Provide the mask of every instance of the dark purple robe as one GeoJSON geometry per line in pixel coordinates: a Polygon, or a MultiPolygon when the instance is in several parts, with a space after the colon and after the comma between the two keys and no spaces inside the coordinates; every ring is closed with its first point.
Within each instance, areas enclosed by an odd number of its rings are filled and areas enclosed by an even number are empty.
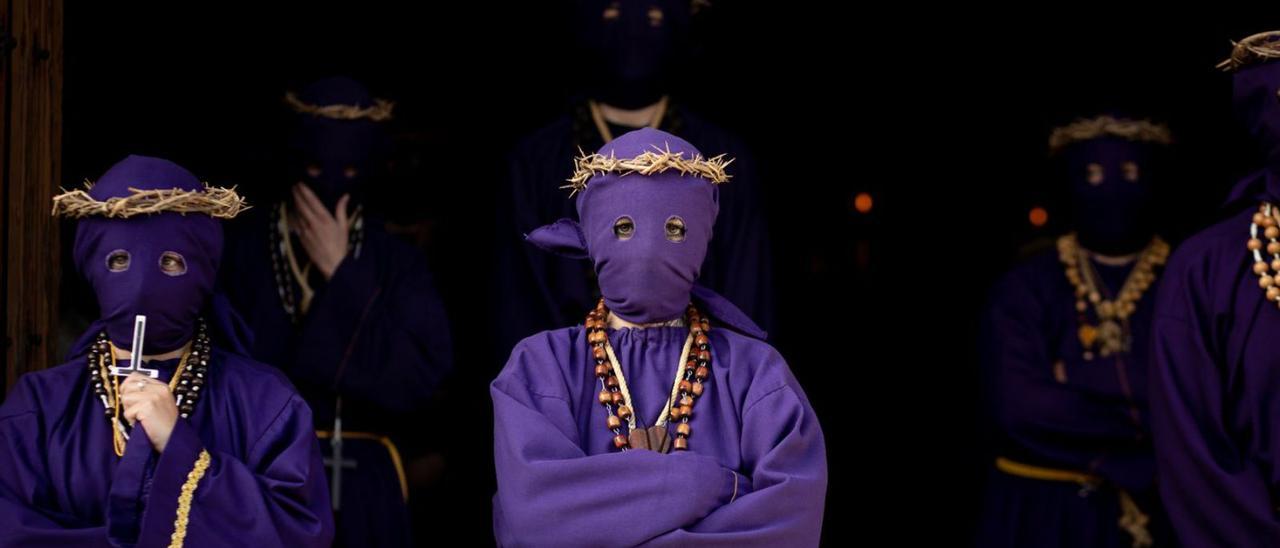
{"type": "MultiPolygon", "coordinates": [[[[1229,195],[1227,212],[1235,214],[1188,239],[1170,259],[1164,284],[1158,296],[1153,334],[1153,366],[1151,381],[1153,427],[1161,492],[1181,542],[1189,546],[1280,546],[1280,519],[1277,515],[1280,474],[1280,356],[1274,344],[1280,329],[1280,313],[1275,302],[1268,302],[1254,269],[1254,255],[1247,250],[1252,216],[1264,200],[1274,204],[1280,201],[1280,104],[1275,93],[1280,84],[1280,63],[1264,59],[1238,67],[1233,76],[1233,104],[1235,116],[1266,158],[1262,168],[1239,182],[1229,195]]],[[[1264,36],[1240,41],[1232,58],[1249,58],[1244,48],[1276,46],[1274,40],[1264,36]]]]}
{"type": "MultiPolygon", "coordinates": [[[[202,451],[210,453],[210,465],[194,491],[185,538],[185,546],[269,546],[320,547],[331,545],[333,526],[323,468],[309,408],[280,372],[249,359],[214,348],[206,387],[190,419],[179,419],[163,454],[155,452],[141,427],[135,427],[122,459],[114,455],[110,425],[103,417],[103,406],[92,393],[83,355],[64,365],[22,376],[0,408],[0,546],[168,546],[175,529],[180,493],[202,451]]],[[[151,362],[168,380],[178,362],[151,362]]]]}
{"type": "MultiPolygon", "coordinates": [[[[1131,352],[1116,356],[1085,360],[1074,294],[1055,249],[1035,255],[1005,276],[993,289],[989,310],[983,323],[982,356],[992,420],[998,442],[996,455],[1030,465],[1089,473],[1101,477],[1107,483],[1092,491],[1082,491],[1080,484],[1018,477],[992,469],[979,528],[979,546],[1130,546],[1133,538],[1117,524],[1122,513],[1116,487],[1131,493],[1141,510],[1153,519],[1148,528],[1157,541],[1167,538],[1166,524],[1154,490],[1155,474],[1147,411],[1148,340],[1155,290],[1150,288],[1130,320],[1131,352]]],[[[1095,265],[1096,269],[1114,296],[1132,268],[1095,265]]]]}
{"type": "Polygon", "coordinates": [[[1280,331],[1280,311],[1274,303],[1268,303],[1252,269],[1253,259],[1246,246],[1252,216],[1259,202],[1252,202],[1237,214],[1188,239],[1171,258],[1159,296],[1153,329],[1152,416],[1162,494],[1181,542],[1189,546],[1280,546],[1280,528],[1276,494],[1280,488],[1280,353],[1274,345],[1280,331]]]}
{"type": "MultiPolygon", "coordinates": [[[[447,318],[423,253],[384,231],[378,223],[367,217],[359,257],[348,254],[327,283],[320,285],[306,315],[296,325],[282,306],[271,263],[266,215],[260,210],[229,230],[221,280],[228,294],[255,334],[251,354],[286,371],[315,412],[315,429],[332,430],[337,397],[342,396],[343,430],[374,433],[400,440],[411,434],[409,418],[427,403],[452,365],[452,351],[447,318]]],[[[388,451],[378,441],[346,437],[343,459],[356,461],[356,468],[344,471],[338,534],[340,546],[410,546],[411,525],[398,474],[388,451]]],[[[329,442],[321,442],[326,459],[332,456],[329,442]]]]}
{"type": "MultiPolygon", "coordinates": [[[[605,427],[606,411],[596,400],[599,388],[582,326],[539,333],[521,342],[491,387],[495,416],[495,451],[498,491],[494,498],[494,527],[499,544],[506,546],[692,546],[817,546],[821,531],[827,476],[824,441],[817,418],[782,357],[766,343],[720,327],[709,332],[714,356],[711,379],[694,409],[689,451],[667,454],[638,450],[621,453],[612,445],[612,433],[605,427]]],[[[610,330],[610,340],[625,373],[640,425],[651,424],[666,403],[688,329],[681,327],[610,330]]]]}
{"type": "MultiPolygon", "coordinates": [[[[598,150],[603,144],[583,102],[575,111],[525,138],[512,153],[506,187],[498,194],[496,295],[499,343],[495,359],[501,360],[515,343],[529,335],[578,323],[599,297],[590,262],[550,255],[526,243],[523,236],[541,226],[563,218],[579,218],[568,191],[561,188],[573,172],[573,161],[581,152],[598,150]]],[[[724,154],[736,160],[727,169],[732,182],[720,186],[719,212],[699,283],[726,297],[767,331],[773,327],[772,267],[761,185],[750,153],[739,139],[676,104],[670,108],[659,128],[684,138],[708,157],[724,154]]]]}

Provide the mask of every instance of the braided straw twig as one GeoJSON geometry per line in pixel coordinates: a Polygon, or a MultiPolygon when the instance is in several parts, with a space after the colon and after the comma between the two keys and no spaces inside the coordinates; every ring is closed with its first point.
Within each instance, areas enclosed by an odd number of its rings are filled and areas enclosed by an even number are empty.
{"type": "Polygon", "coordinates": [[[66,191],[53,198],[52,215],[76,219],[92,216],[124,219],[134,216],[170,212],[185,214],[204,214],[221,219],[231,219],[249,207],[243,198],[237,194],[233,188],[212,187],[206,184],[204,191],[194,191],[175,188],[146,190],[130,188],[131,195],[124,197],[113,197],[103,201],[94,200],[84,189],[66,191]]]}
{"type": "Polygon", "coordinates": [[[1065,126],[1054,129],[1050,135],[1049,146],[1051,155],[1072,144],[1108,136],[1122,138],[1132,141],[1168,145],[1172,143],[1172,135],[1167,126],[1146,120],[1137,120],[1119,119],[1109,116],[1101,116],[1091,119],[1081,119],[1065,126]]]}
{"type": "Polygon", "coordinates": [[[290,108],[299,113],[338,120],[356,120],[366,118],[375,122],[390,121],[395,103],[384,99],[374,99],[374,105],[362,108],[356,105],[345,105],[341,104],[329,105],[316,105],[303,102],[294,92],[287,92],[284,101],[290,108]]]}
{"type": "Polygon", "coordinates": [[[585,189],[591,177],[607,173],[619,173],[624,176],[634,173],[647,176],[665,172],[673,169],[678,171],[683,175],[693,175],[702,177],[714,184],[721,184],[729,181],[731,176],[726,173],[725,168],[732,163],[733,159],[728,159],[722,154],[705,160],[700,154],[686,159],[683,152],[675,152],[654,146],[654,150],[645,152],[633,158],[617,158],[613,155],[605,156],[597,153],[589,154],[582,153],[575,161],[575,172],[561,188],[572,189],[571,196],[585,189]]]}
{"type": "Polygon", "coordinates": [[[1233,50],[1230,57],[1218,64],[1217,68],[1227,72],[1231,72],[1251,64],[1277,59],[1280,59],[1280,31],[1270,31],[1252,35],[1238,42],[1233,42],[1233,50]]]}

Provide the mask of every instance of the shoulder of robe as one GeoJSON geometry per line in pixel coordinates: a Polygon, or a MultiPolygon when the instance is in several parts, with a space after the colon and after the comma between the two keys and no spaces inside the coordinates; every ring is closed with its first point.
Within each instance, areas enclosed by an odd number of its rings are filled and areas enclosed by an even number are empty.
{"type": "Polygon", "coordinates": [[[777,383],[789,383],[793,381],[789,366],[779,351],[767,342],[737,332],[730,329],[712,329],[712,351],[713,355],[712,368],[720,367],[726,369],[731,376],[737,377],[746,376],[748,381],[752,384],[773,380],[777,383]],[[723,346],[717,344],[718,337],[723,339],[723,346]]]}
{"type": "Polygon", "coordinates": [[[46,415],[46,420],[51,422],[56,418],[48,415],[65,407],[73,394],[81,388],[80,379],[81,373],[84,369],[82,357],[70,362],[46,369],[27,373],[21,376],[11,388],[0,409],[0,420],[14,416],[30,413],[40,413],[46,415]]]}
{"type": "Polygon", "coordinates": [[[1020,260],[1006,273],[1006,277],[1040,277],[1045,270],[1062,271],[1062,266],[1056,248],[1051,245],[1044,249],[1030,253],[1020,260]]]}
{"type": "Polygon", "coordinates": [[[1023,258],[999,277],[989,290],[989,300],[994,301],[1009,297],[1022,298],[1027,291],[1034,291],[1034,288],[1051,284],[1066,284],[1067,281],[1060,261],[1056,249],[1052,247],[1036,252],[1023,258]],[[1053,276],[1046,276],[1046,273],[1053,273],[1053,276]]]}
{"type": "MultiPolygon", "coordinates": [[[[562,114],[549,123],[520,138],[512,148],[509,155],[512,162],[526,162],[547,163],[550,158],[560,158],[559,150],[571,146],[572,135],[572,117],[562,114]],[[556,154],[548,156],[551,152],[556,154]]],[[[572,157],[562,159],[566,169],[571,165],[572,157]]],[[[575,156],[578,151],[573,151],[575,156]]]]}
{"type": "Polygon", "coordinates": [[[767,397],[778,395],[784,397],[788,394],[808,406],[808,401],[806,393],[783,356],[769,343],[728,330],[712,330],[713,371],[718,367],[717,379],[725,379],[730,393],[739,395],[744,411],[767,397]],[[724,348],[716,344],[722,340],[724,348]],[[713,334],[718,332],[720,340],[713,334]]]}
{"type": "Polygon", "coordinates": [[[210,365],[209,374],[213,382],[229,388],[225,392],[229,397],[245,399],[264,406],[271,402],[276,402],[280,405],[292,398],[298,396],[298,392],[286,375],[279,369],[235,353],[215,347],[215,354],[216,363],[210,365]]]}
{"type": "Polygon", "coordinates": [[[734,166],[749,166],[753,164],[751,148],[744,139],[735,133],[706,118],[697,112],[679,103],[674,106],[683,124],[677,134],[692,143],[706,158],[724,154],[735,160],[728,168],[730,175],[739,175],[741,170],[735,173],[734,166]]]}
{"type": "Polygon", "coordinates": [[[247,233],[257,233],[266,234],[270,214],[278,207],[279,201],[266,203],[253,200],[250,208],[233,219],[224,221],[222,225],[225,233],[241,237],[247,233]]]}
{"type": "Polygon", "coordinates": [[[382,219],[367,219],[370,223],[366,229],[365,244],[365,250],[373,254],[372,258],[383,268],[389,271],[395,272],[419,270],[425,270],[427,265],[426,255],[422,250],[403,238],[385,230],[382,219]]]}
{"type": "Polygon", "coordinates": [[[682,124],[677,133],[696,147],[705,156],[713,156],[727,151],[706,150],[703,146],[712,146],[724,148],[731,147],[742,148],[742,141],[733,133],[705,117],[695,110],[690,108],[684,103],[676,102],[674,108],[682,124]]]}
{"type": "Polygon", "coordinates": [[[565,376],[569,374],[568,369],[576,366],[570,358],[573,345],[582,342],[582,329],[579,325],[537,333],[525,338],[515,345],[507,362],[495,380],[494,384],[505,384],[504,381],[518,382],[536,392],[545,392],[555,387],[559,392],[565,390],[565,376]],[[548,363],[548,359],[554,360],[554,363],[548,363]]]}
{"type": "Polygon", "coordinates": [[[1253,263],[1246,246],[1249,236],[1249,229],[1254,209],[1249,207],[1222,220],[1195,234],[1176,246],[1164,270],[1166,279],[1180,279],[1187,282],[1197,280],[1210,281],[1219,273],[1233,277],[1253,263]]]}
{"type": "Polygon", "coordinates": [[[251,200],[251,208],[232,219],[221,222],[224,235],[224,242],[220,274],[230,274],[242,266],[245,262],[258,259],[260,254],[265,261],[268,247],[267,243],[269,232],[269,215],[276,209],[278,202],[267,203],[251,200]]]}

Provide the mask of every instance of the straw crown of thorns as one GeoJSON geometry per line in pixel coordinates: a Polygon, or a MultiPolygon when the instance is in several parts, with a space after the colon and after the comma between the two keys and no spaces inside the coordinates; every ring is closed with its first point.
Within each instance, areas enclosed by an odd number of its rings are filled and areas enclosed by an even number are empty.
{"type": "Polygon", "coordinates": [[[1272,60],[1280,59],[1280,31],[1270,31],[1251,35],[1238,42],[1233,42],[1233,50],[1230,57],[1218,64],[1217,68],[1228,72],[1232,72],[1248,65],[1272,60]]]}
{"type": "Polygon", "coordinates": [[[1095,118],[1078,120],[1070,124],[1054,129],[1050,136],[1049,143],[1050,152],[1055,153],[1072,144],[1104,137],[1118,137],[1132,141],[1168,145],[1173,141],[1171,132],[1166,126],[1146,120],[1137,120],[1119,119],[1109,116],[1100,116],[1095,118]]]}
{"type": "Polygon", "coordinates": [[[211,187],[206,182],[204,191],[194,191],[177,188],[144,190],[130,188],[130,195],[123,197],[113,197],[103,201],[96,200],[88,194],[87,189],[93,185],[86,180],[86,188],[62,192],[53,198],[53,215],[76,219],[92,216],[126,219],[133,216],[172,212],[182,214],[206,214],[214,218],[231,219],[249,207],[243,198],[235,192],[235,188],[211,187]]]}
{"type": "Polygon", "coordinates": [[[575,159],[575,172],[561,188],[572,190],[571,196],[585,189],[590,178],[607,173],[618,173],[624,176],[634,173],[647,176],[665,172],[673,169],[684,175],[693,175],[703,177],[713,184],[721,184],[729,181],[731,177],[724,169],[734,160],[728,159],[723,154],[710,158],[704,158],[698,154],[686,159],[683,152],[673,152],[668,148],[660,148],[655,145],[653,151],[647,151],[633,158],[617,158],[612,154],[605,156],[597,153],[587,154],[580,151],[580,156],[575,159]]]}
{"type": "Polygon", "coordinates": [[[285,103],[296,112],[313,116],[338,120],[349,120],[368,119],[375,122],[390,121],[395,103],[384,99],[374,99],[374,105],[367,107],[361,107],[357,105],[334,104],[330,105],[318,105],[307,103],[298,98],[294,92],[287,92],[284,99],[285,103]]]}

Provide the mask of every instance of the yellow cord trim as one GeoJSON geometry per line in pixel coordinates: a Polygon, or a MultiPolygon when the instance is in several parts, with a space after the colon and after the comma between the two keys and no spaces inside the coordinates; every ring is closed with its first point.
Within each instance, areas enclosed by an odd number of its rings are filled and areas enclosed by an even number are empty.
{"type": "Polygon", "coordinates": [[[1084,485],[1095,485],[1101,481],[1097,476],[1075,471],[1048,468],[1017,462],[1000,456],[996,461],[996,467],[1001,471],[1011,475],[1032,479],[1049,481],[1072,482],[1084,485]]]}
{"type": "Polygon", "coordinates": [[[211,458],[207,451],[202,450],[193,468],[189,473],[186,480],[181,489],[176,519],[174,525],[174,532],[171,537],[170,548],[180,548],[184,545],[192,502],[198,484],[205,474],[210,464],[211,458]]]}
{"type": "MultiPolygon", "coordinates": [[[[1043,467],[1017,462],[1000,456],[996,461],[997,469],[1010,475],[1038,480],[1077,483],[1086,487],[1095,487],[1103,481],[1098,476],[1081,472],[1043,467]]],[[[1151,546],[1153,541],[1147,526],[1150,520],[1148,516],[1142,512],[1128,492],[1122,489],[1117,489],[1122,513],[1117,525],[1132,537],[1132,548],[1146,548],[1151,546]]]]}
{"type": "MultiPolygon", "coordinates": [[[[655,420],[653,426],[664,426],[668,423],[672,406],[678,400],[680,383],[684,378],[688,358],[696,337],[690,334],[686,339],[678,364],[671,393],[668,401],[655,420]]],[[[619,390],[623,395],[626,402],[634,402],[623,373],[623,368],[614,351],[611,344],[606,340],[605,349],[619,383],[619,390]]],[[[627,421],[629,430],[633,431],[638,429],[636,415],[634,411],[627,421]]]]}
{"type": "MultiPolygon", "coordinates": [[[[343,439],[356,439],[377,441],[382,444],[387,451],[397,474],[401,489],[403,499],[407,501],[409,492],[407,477],[400,454],[397,447],[392,440],[386,436],[365,432],[343,430],[343,439]]],[[[318,430],[316,434],[318,439],[324,440],[332,437],[332,431],[318,430]]]]}
{"type": "Polygon", "coordinates": [[[1120,501],[1122,508],[1122,515],[1119,521],[1120,527],[1130,534],[1133,539],[1132,548],[1143,548],[1152,546],[1153,540],[1147,526],[1150,520],[1148,516],[1142,512],[1128,492],[1124,490],[1119,490],[1120,501]]]}
{"type": "MultiPolygon", "coordinates": [[[[599,104],[594,100],[588,100],[588,106],[594,123],[602,139],[606,144],[614,140],[614,136],[609,128],[599,104]]],[[[669,99],[665,94],[659,101],[650,122],[646,127],[657,129],[667,112],[669,99]]]]}
{"type": "MultiPolygon", "coordinates": [[[[113,450],[117,457],[123,457],[127,443],[120,420],[123,415],[122,405],[120,399],[120,377],[111,377],[106,362],[109,356],[100,356],[98,364],[98,375],[104,385],[111,387],[108,404],[113,410],[112,422],[113,450]]],[[[184,347],[179,365],[171,379],[168,386],[171,393],[175,391],[181,376],[186,370],[191,353],[192,343],[188,342],[184,347]]],[[[117,367],[117,356],[127,353],[109,342],[111,367],[117,367]]]]}

